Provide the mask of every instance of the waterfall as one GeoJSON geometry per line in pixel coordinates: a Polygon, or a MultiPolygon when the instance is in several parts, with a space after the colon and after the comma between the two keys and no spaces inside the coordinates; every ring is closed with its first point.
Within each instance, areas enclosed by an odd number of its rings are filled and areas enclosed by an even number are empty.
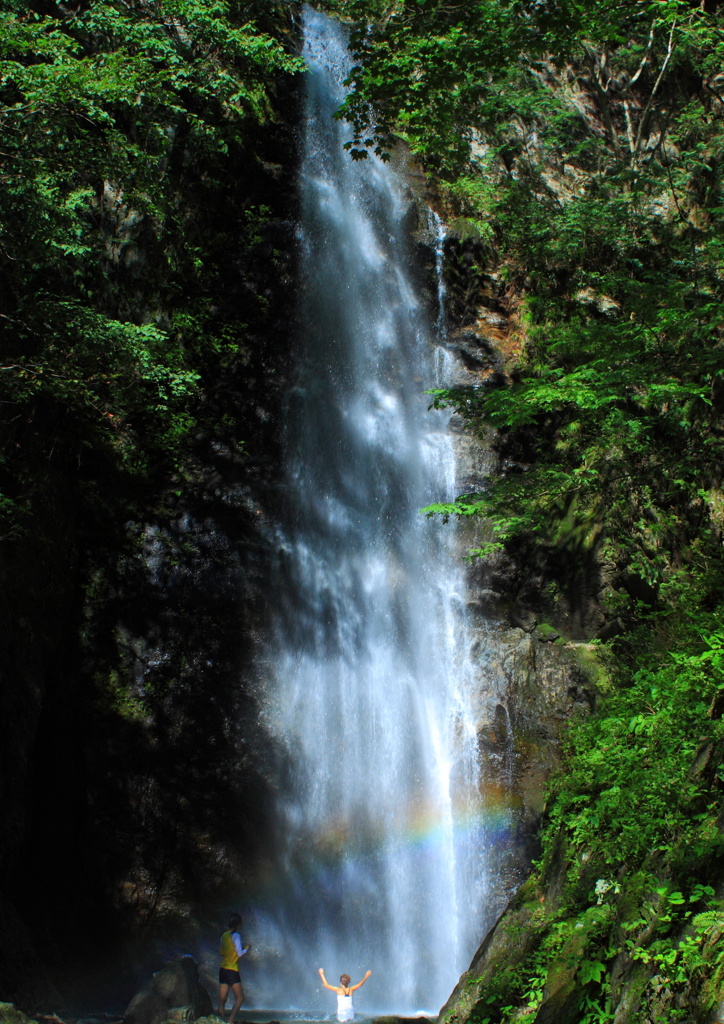
{"type": "Polygon", "coordinates": [[[390,166],[375,158],[354,162],[343,148],[349,129],[331,116],[341,101],[350,64],[344,26],[305,6],[306,112],[301,170],[301,287],[299,361],[287,419],[286,519],[277,538],[279,561],[274,589],[275,627],[267,651],[266,724],[285,753],[279,774],[278,835],[266,885],[253,911],[254,964],[250,963],[248,993],[251,1005],[332,1012],[335,998],[319,986],[318,966],[334,985],[343,971],[357,981],[368,967],[374,974],[355,997],[358,1013],[437,1011],[470,961],[486,918],[486,850],[479,820],[480,787],[463,568],[454,551],[455,527],[419,514],[425,504],[454,497],[455,459],[446,413],[429,411],[424,389],[436,383],[435,317],[419,296],[403,222],[408,206],[403,186],[390,166]]]}
{"type": "Polygon", "coordinates": [[[437,305],[436,332],[439,340],[444,341],[446,337],[445,290],[443,271],[444,258],[445,226],[442,220],[436,212],[431,211],[431,216],[435,237],[435,266],[437,285],[437,305]]]}

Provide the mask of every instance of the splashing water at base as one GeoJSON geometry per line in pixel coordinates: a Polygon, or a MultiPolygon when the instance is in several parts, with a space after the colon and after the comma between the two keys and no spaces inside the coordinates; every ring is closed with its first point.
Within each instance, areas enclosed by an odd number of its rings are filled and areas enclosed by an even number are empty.
{"type": "Polygon", "coordinates": [[[454,495],[455,460],[445,414],[429,412],[424,388],[436,384],[430,318],[417,295],[402,221],[407,208],[400,182],[390,168],[375,158],[354,162],[343,149],[348,129],[332,117],[342,98],[350,64],[344,27],[306,6],[304,16],[307,92],[301,182],[302,300],[298,384],[290,400],[288,438],[288,521],[280,527],[275,636],[267,653],[270,674],[267,723],[286,753],[278,804],[279,838],[267,886],[254,910],[255,965],[248,993],[254,1006],[334,1010],[334,995],[321,989],[316,968],[323,966],[332,985],[344,970],[357,982],[368,967],[373,976],[354,997],[359,1012],[436,1012],[470,961],[486,921],[486,843],[478,816],[481,803],[465,605],[465,576],[452,551],[454,527],[419,515],[421,506],[454,495]]]}

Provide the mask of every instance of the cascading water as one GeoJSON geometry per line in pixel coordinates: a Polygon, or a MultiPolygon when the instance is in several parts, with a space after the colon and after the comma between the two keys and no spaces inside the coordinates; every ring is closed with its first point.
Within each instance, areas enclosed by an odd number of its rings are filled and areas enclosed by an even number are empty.
{"type": "Polygon", "coordinates": [[[248,993],[255,1006],[333,1010],[334,998],[320,987],[316,969],[322,965],[333,984],[345,970],[357,981],[367,967],[374,973],[356,1000],[363,1011],[435,1011],[445,1001],[481,937],[486,891],[485,843],[476,820],[480,798],[463,573],[453,551],[454,528],[420,515],[422,505],[454,496],[456,464],[446,415],[429,411],[424,389],[435,384],[435,348],[431,318],[417,294],[402,220],[408,206],[395,172],[376,158],[354,162],[343,149],[348,129],[332,116],[341,101],[350,64],[344,27],[306,6],[304,52],[308,65],[305,133],[301,175],[302,331],[298,377],[289,412],[287,494],[289,519],[279,535],[279,577],[275,585],[276,631],[266,656],[269,672],[267,724],[286,752],[278,806],[279,837],[268,895],[254,910],[255,961],[248,993]]]}

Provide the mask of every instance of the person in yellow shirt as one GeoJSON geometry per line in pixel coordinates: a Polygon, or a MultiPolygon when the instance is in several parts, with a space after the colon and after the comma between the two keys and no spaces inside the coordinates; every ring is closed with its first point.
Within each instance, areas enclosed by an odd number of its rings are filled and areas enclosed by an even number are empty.
{"type": "Polygon", "coordinates": [[[225,1016],[225,1008],[230,988],[235,998],[229,1018],[229,1024],[233,1024],[244,999],[243,989],[238,964],[240,958],[250,951],[251,945],[243,946],[239,931],[242,921],[241,916],[236,913],[232,913],[229,918],[229,928],[221,935],[220,948],[221,964],[219,972],[219,989],[218,1016],[223,1020],[225,1016]]]}

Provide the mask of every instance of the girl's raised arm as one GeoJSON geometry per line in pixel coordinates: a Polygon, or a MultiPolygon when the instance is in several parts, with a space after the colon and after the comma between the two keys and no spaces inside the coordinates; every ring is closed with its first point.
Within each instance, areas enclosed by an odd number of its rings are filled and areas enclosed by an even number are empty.
{"type": "Polygon", "coordinates": [[[324,987],[339,994],[341,990],[329,984],[326,979],[322,968],[319,968],[318,971],[324,987]]]}
{"type": "Polygon", "coordinates": [[[350,993],[360,988],[371,975],[372,971],[368,970],[360,982],[353,986],[350,986],[350,993]]]}

